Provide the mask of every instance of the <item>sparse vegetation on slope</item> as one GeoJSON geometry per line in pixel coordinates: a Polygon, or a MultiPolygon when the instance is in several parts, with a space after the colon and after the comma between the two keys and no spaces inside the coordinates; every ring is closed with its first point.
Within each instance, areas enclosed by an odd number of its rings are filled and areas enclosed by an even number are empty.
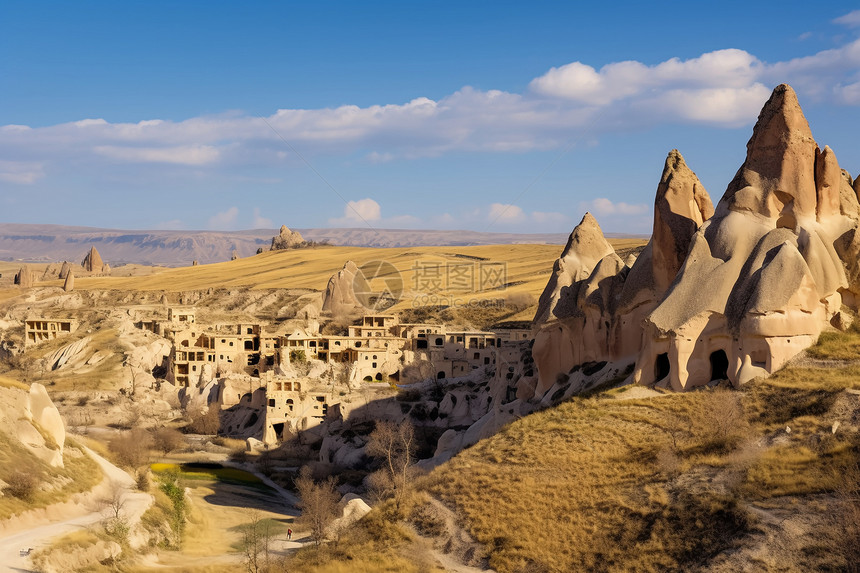
{"type": "MultiPolygon", "coordinates": [[[[845,395],[843,389],[860,387],[860,370],[855,363],[840,368],[806,367],[787,368],[767,380],[757,380],[739,393],[712,390],[620,402],[604,396],[571,401],[514,423],[495,436],[460,454],[431,475],[428,489],[456,508],[477,538],[488,546],[491,566],[501,572],[594,570],[613,571],[631,570],[674,571],[705,568],[730,558],[723,551],[753,545],[766,527],[759,522],[762,504],[772,508],[803,507],[818,533],[805,540],[796,538],[787,554],[765,557],[792,563],[800,570],[840,569],[850,562],[851,545],[833,541],[844,537],[844,519],[830,518],[834,506],[842,516],[857,510],[858,501],[835,503],[834,492],[846,490],[846,469],[856,466],[860,447],[856,428],[840,431],[836,420],[857,414],[856,395],[845,395]]],[[[827,336],[810,354],[824,359],[845,358],[844,347],[856,334],[827,336]]]]}
{"type": "Polygon", "coordinates": [[[705,414],[706,393],[627,401],[603,399],[574,400],[516,422],[497,435],[464,452],[433,474],[429,490],[457,508],[478,540],[488,545],[491,567],[505,573],[527,569],[553,571],[598,570],[679,570],[720,551],[748,527],[746,515],[738,508],[731,491],[688,491],[666,467],[661,452],[669,450],[689,470],[707,461],[701,447],[707,437],[697,432],[695,420],[705,414]],[[670,430],[679,423],[684,428],[676,438],[679,448],[673,452],[670,430]]]}
{"type": "Polygon", "coordinates": [[[89,490],[102,480],[102,473],[95,461],[73,440],[66,440],[63,459],[64,468],[53,468],[36,457],[6,434],[0,432],[0,480],[7,485],[3,489],[3,495],[0,499],[0,521],[28,510],[66,501],[72,495],[89,490]]]}

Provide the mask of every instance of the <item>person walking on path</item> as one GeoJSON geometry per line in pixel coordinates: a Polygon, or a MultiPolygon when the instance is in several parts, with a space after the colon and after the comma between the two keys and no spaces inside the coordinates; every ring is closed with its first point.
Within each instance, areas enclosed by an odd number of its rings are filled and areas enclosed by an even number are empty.
{"type": "Polygon", "coordinates": [[[288,528],[287,532],[287,536],[288,540],[291,540],[292,533],[292,529],[290,528],[288,528]]]}

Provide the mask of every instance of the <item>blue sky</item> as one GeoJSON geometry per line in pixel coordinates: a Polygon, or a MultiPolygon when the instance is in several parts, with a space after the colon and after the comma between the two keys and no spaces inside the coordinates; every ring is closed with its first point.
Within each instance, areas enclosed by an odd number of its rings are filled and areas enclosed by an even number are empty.
{"type": "Polygon", "coordinates": [[[856,136],[860,118],[860,12],[852,2],[781,2],[722,2],[717,9],[682,3],[596,3],[586,8],[569,2],[299,3],[127,2],[6,2],[0,3],[0,222],[69,224],[120,228],[241,229],[278,226],[472,229],[482,231],[567,232],[591,209],[606,231],[648,233],[651,225],[651,205],[666,153],[678,147],[716,202],[739,166],[757,113],[774,86],[783,81],[794,85],[819,144],[832,146],[843,168],[858,176],[860,157],[856,136]]]}

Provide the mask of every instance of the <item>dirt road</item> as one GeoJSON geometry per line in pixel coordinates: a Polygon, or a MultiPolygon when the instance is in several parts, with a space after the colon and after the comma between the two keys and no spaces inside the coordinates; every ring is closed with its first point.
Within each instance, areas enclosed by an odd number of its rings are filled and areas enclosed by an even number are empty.
{"type": "Polygon", "coordinates": [[[7,531],[0,539],[0,571],[32,571],[29,556],[20,556],[20,549],[30,548],[38,549],[49,545],[52,539],[76,530],[83,529],[104,519],[106,515],[99,507],[101,501],[118,487],[124,488],[122,513],[130,523],[137,523],[142,515],[151,505],[153,498],[150,494],[133,492],[135,484],[130,476],[91,450],[86,449],[87,453],[99,464],[105,477],[100,484],[84,495],[80,503],[80,514],[55,522],[46,519],[44,523],[38,524],[28,523],[21,531],[7,531]]]}

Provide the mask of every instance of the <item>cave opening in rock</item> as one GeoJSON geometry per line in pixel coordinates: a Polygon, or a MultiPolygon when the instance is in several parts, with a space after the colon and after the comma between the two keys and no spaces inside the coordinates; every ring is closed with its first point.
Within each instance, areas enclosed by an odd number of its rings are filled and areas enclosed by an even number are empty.
{"type": "Polygon", "coordinates": [[[670,363],[667,352],[657,355],[655,362],[655,382],[658,382],[668,376],[670,372],[670,363]]]}
{"type": "Polygon", "coordinates": [[[710,354],[711,376],[711,381],[718,380],[724,380],[728,378],[727,374],[728,366],[728,359],[725,350],[718,350],[710,354]]]}

